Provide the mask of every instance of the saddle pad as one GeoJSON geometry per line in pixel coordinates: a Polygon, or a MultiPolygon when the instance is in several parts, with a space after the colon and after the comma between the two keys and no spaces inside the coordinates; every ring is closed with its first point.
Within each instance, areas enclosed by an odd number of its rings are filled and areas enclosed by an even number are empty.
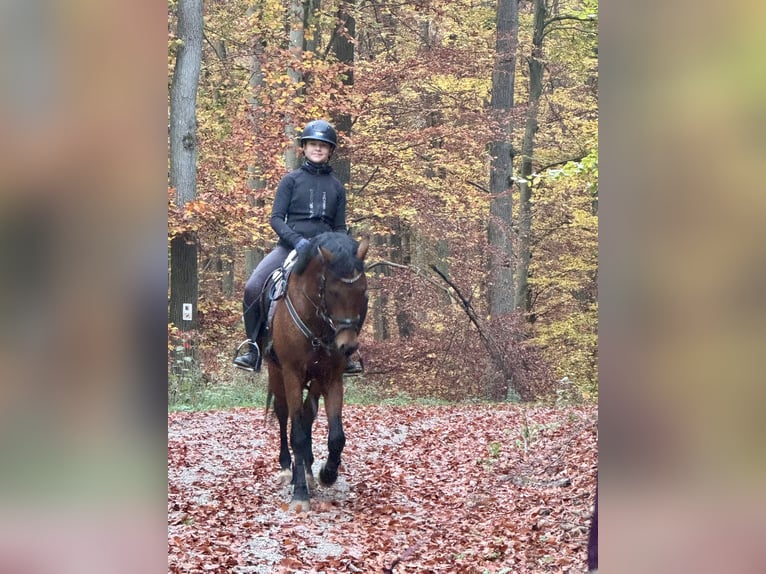
{"type": "Polygon", "coordinates": [[[279,299],[283,297],[286,292],[288,278],[297,258],[297,250],[292,250],[288,255],[281,267],[272,272],[267,283],[271,285],[269,292],[269,299],[267,319],[269,326],[271,323],[275,307],[275,302],[279,299]]]}

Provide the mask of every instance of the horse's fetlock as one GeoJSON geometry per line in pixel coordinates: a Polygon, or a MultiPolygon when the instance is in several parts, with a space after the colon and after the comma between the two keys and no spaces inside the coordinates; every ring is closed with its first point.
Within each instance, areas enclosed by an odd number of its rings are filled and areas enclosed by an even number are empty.
{"type": "Polygon", "coordinates": [[[277,480],[278,484],[283,485],[290,484],[292,481],[292,470],[289,468],[284,468],[277,474],[277,480]]]}
{"type": "Polygon", "coordinates": [[[331,437],[328,441],[328,448],[329,452],[334,453],[339,453],[343,450],[346,441],[344,433],[339,433],[341,434],[331,437]]]}

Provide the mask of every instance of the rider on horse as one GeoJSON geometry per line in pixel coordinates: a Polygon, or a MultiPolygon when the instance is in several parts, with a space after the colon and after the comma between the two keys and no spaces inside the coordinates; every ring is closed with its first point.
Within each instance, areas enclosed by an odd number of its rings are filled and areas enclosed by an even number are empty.
{"type": "MultiPolygon", "coordinates": [[[[292,249],[300,252],[310,247],[309,239],[325,231],[347,232],[346,219],[346,190],[334,174],[329,162],[337,145],[337,133],[331,124],[323,120],[313,120],[306,125],[300,137],[300,144],[304,157],[302,165],[284,176],[278,186],[272,209],[270,224],[279,238],[277,245],[258,265],[246,283],[243,301],[243,314],[247,339],[240,347],[246,346],[246,352],[234,358],[234,366],[249,371],[260,371],[262,359],[261,352],[256,342],[267,321],[259,305],[259,298],[270,275],[283,264],[292,249]]],[[[345,373],[358,373],[362,371],[362,364],[349,358],[345,373]]]]}

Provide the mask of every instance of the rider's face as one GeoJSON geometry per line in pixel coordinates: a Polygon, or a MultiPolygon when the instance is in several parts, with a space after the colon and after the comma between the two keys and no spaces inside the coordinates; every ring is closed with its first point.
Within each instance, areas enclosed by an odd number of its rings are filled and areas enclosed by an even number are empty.
{"type": "Polygon", "coordinates": [[[304,149],[304,154],[307,159],[315,163],[325,163],[329,161],[330,157],[331,146],[327,143],[315,140],[309,140],[305,142],[304,149]]]}

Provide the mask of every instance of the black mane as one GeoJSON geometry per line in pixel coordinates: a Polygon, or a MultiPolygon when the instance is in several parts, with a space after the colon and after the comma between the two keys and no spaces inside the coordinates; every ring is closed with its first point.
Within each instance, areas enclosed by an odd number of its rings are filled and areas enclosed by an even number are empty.
{"type": "Polygon", "coordinates": [[[308,264],[319,252],[318,248],[322,247],[333,255],[332,261],[329,266],[332,272],[341,277],[348,277],[363,270],[363,262],[355,257],[359,246],[358,242],[346,233],[336,232],[326,232],[316,236],[310,240],[312,247],[297,258],[293,272],[299,275],[305,270],[308,264]]]}

